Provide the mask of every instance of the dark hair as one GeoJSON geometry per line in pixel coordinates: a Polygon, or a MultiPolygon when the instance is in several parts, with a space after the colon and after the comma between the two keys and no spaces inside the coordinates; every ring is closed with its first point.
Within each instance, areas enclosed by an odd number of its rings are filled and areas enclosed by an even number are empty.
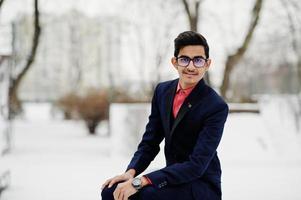
{"type": "Polygon", "coordinates": [[[200,45],[204,47],[205,53],[206,58],[209,58],[209,47],[207,42],[204,36],[203,36],[199,33],[192,31],[186,31],[181,33],[180,33],[174,41],[175,48],[174,51],[174,56],[177,57],[179,53],[180,49],[181,49],[186,46],[191,45],[200,45]]]}

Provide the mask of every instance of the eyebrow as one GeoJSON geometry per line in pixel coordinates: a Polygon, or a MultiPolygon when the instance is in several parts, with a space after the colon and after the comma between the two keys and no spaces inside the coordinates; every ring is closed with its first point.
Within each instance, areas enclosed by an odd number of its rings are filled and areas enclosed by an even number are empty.
{"type": "Polygon", "coordinates": [[[204,59],[207,59],[205,57],[201,55],[197,56],[195,56],[192,58],[186,55],[182,55],[178,56],[178,58],[187,57],[191,59],[197,58],[201,58],[200,57],[204,59]]]}

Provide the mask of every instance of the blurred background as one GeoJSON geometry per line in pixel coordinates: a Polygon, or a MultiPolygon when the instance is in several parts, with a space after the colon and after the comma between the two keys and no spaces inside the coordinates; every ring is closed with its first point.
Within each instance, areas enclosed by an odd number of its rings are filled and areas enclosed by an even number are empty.
{"type": "MultiPolygon", "coordinates": [[[[108,178],[124,172],[142,136],[150,110],[150,102],[156,83],[177,78],[177,74],[170,62],[173,52],[173,40],[181,31],[194,30],[203,34],[209,42],[212,65],[205,79],[229,104],[230,110],[223,137],[218,149],[223,173],[222,177],[223,199],[228,200],[252,199],[263,200],[301,200],[301,2],[296,0],[98,0],[0,0],[0,200],[23,200],[100,199],[101,184],[108,178]]],[[[147,171],[159,169],[166,165],[161,151],[147,171]]]]}

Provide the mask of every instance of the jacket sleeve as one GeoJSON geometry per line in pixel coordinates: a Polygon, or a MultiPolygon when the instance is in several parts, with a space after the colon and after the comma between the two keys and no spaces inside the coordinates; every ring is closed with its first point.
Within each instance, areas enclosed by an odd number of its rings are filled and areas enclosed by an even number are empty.
{"type": "Polygon", "coordinates": [[[152,100],[151,107],[151,114],[150,114],[148,123],[147,123],[145,131],[143,135],[142,140],[138,146],[138,148],[133,157],[129,165],[128,166],[126,171],[130,169],[135,169],[136,171],[135,177],[141,173],[148,167],[151,162],[156,156],[160,150],[160,146],[159,146],[164,137],[164,135],[162,123],[158,106],[157,95],[158,86],[157,86],[154,93],[152,100]]]}
{"type": "Polygon", "coordinates": [[[177,163],[145,175],[152,181],[152,183],[160,188],[165,186],[169,184],[173,185],[190,182],[195,179],[202,177],[214,155],[221,139],[225,122],[228,114],[228,108],[227,104],[223,103],[218,105],[214,110],[211,115],[207,117],[204,127],[200,132],[195,146],[192,153],[189,157],[189,160],[181,163],[177,163]]]}

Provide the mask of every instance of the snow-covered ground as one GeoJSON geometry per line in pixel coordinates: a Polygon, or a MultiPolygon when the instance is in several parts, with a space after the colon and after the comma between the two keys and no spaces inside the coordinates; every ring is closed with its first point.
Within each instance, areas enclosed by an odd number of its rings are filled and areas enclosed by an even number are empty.
{"type": "MultiPolygon", "coordinates": [[[[124,171],[131,157],[119,156],[111,152],[115,147],[114,137],[106,137],[104,132],[105,128],[99,130],[99,135],[95,136],[88,135],[83,124],[77,121],[65,121],[48,118],[48,108],[44,106],[37,108],[32,105],[23,120],[18,120],[14,123],[13,148],[11,153],[4,157],[5,162],[9,164],[11,169],[11,186],[1,195],[0,200],[80,200],[99,199],[101,183],[107,178],[124,171]]],[[[285,132],[272,132],[265,116],[253,114],[230,114],[227,122],[222,141],[219,148],[219,155],[222,163],[223,175],[222,181],[223,189],[223,200],[301,200],[301,147],[300,134],[285,132]]],[[[164,165],[162,153],[150,168],[154,169],[164,165]]],[[[281,123],[274,125],[280,127],[281,123]]]]}

